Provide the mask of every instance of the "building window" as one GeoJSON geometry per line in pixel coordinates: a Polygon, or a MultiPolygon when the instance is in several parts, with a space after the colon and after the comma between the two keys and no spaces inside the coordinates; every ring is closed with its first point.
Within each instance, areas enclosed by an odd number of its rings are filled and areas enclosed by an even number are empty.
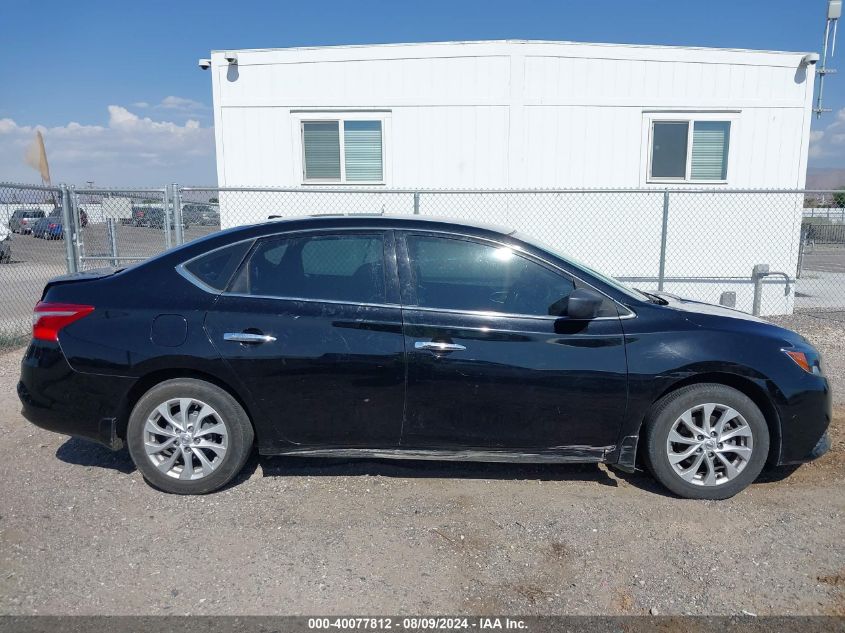
{"type": "Polygon", "coordinates": [[[304,181],[309,182],[366,183],[381,183],[384,179],[382,121],[378,120],[335,120],[303,121],[302,125],[304,181]]]}
{"type": "Polygon", "coordinates": [[[651,131],[651,151],[649,173],[649,180],[698,181],[722,182],[727,180],[727,171],[731,121],[701,120],[671,121],[653,121],[651,131]]]}
{"type": "Polygon", "coordinates": [[[305,171],[305,180],[340,180],[341,168],[340,161],[338,121],[315,122],[303,122],[303,140],[305,171]]]}

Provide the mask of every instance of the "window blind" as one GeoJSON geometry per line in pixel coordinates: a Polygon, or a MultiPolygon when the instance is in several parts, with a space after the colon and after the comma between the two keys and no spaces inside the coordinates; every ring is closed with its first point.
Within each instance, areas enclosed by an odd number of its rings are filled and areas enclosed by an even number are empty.
{"type": "Polygon", "coordinates": [[[383,181],[382,152],[382,130],[380,121],[367,121],[349,120],[344,122],[344,141],[346,181],[383,181]]]}
{"type": "Polygon", "coordinates": [[[724,121],[695,121],[693,129],[693,143],[691,157],[691,180],[727,180],[727,160],[729,144],[730,122],[724,121]]]}
{"type": "Polygon", "coordinates": [[[306,180],[340,180],[340,163],[339,126],[337,121],[328,121],[324,122],[303,122],[303,142],[306,180]]]}

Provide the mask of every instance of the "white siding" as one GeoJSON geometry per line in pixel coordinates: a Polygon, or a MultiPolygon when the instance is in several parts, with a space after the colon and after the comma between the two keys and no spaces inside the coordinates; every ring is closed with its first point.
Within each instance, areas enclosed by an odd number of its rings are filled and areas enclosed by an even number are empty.
{"type": "Polygon", "coordinates": [[[733,163],[727,187],[802,187],[807,135],[805,120],[812,91],[812,74],[799,70],[800,54],[674,48],[522,42],[485,42],[253,51],[238,51],[239,65],[229,67],[218,52],[213,57],[220,185],[302,185],[299,161],[300,141],[290,124],[293,110],[390,110],[393,125],[386,139],[386,158],[391,164],[389,187],[633,187],[646,185],[641,116],[644,111],[698,112],[729,111],[736,116],[730,159],[733,163]]]}

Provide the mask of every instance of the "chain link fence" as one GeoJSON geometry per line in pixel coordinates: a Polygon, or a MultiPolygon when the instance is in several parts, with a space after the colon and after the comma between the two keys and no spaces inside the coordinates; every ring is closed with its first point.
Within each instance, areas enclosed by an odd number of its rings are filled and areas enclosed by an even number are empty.
{"type": "Polygon", "coordinates": [[[664,190],[660,189],[570,190],[427,190],[304,188],[211,188],[168,186],[144,189],[84,189],[4,184],[0,186],[0,225],[15,232],[3,242],[10,253],[0,265],[0,346],[14,345],[27,338],[31,311],[49,277],[104,266],[123,266],[151,257],[169,248],[229,227],[280,218],[319,214],[402,214],[449,218],[504,226],[517,230],[574,259],[636,287],[672,293],[766,315],[822,310],[845,313],[845,220],[840,209],[805,209],[805,194],[826,193],[789,190],[664,190]],[[17,222],[28,210],[34,212],[33,226],[18,233],[17,222]]]}
{"type": "Polygon", "coordinates": [[[33,307],[40,297],[42,288],[50,278],[67,273],[68,267],[67,252],[62,240],[64,223],[62,219],[63,205],[61,189],[49,187],[29,187],[0,184],[0,349],[17,346],[25,342],[29,336],[33,307]]]}

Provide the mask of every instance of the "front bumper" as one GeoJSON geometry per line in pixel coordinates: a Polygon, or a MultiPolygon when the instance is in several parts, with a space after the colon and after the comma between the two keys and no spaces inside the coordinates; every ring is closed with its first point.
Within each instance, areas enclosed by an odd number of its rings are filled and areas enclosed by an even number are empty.
{"type": "Polygon", "coordinates": [[[823,377],[807,375],[799,390],[795,391],[786,402],[778,406],[781,433],[778,465],[801,464],[822,456],[830,447],[830,440],[827,431],[832,419],[832,395],[828,381],[823,377]]]}
{"type": "Polygon", "coordinates": [[[823,436],[819,440],[812,452],[810,458],[812,459],[816,459],[824,455],[830,450],[831,446],[831,442],[829,434],[826,431],[823,436]]]}
{"type": "Polygon", "coordinates": [[[58,344],[33,341],[27,350],[21,364],[21,377],[16,390],[22,403],[22,415],[33,424],[47,430],[95,441],[115,451],[123,446],[121,435],[126,412],[121,410],[135,378],[109,376],[76,372],[69,365],[58,344]]]}

